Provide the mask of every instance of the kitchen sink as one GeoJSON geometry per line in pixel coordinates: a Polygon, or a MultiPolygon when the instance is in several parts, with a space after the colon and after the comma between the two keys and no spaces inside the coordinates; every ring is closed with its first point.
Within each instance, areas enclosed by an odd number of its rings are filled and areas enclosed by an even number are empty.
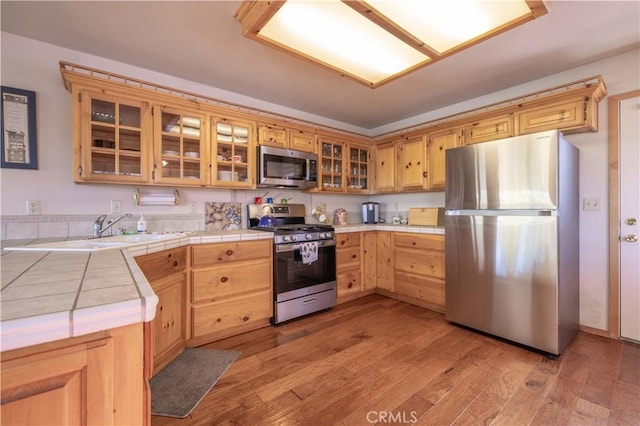
{"type": "Polygon", "coordinates": [[[186,234],[180,233],[166,233],[162,234],[144,234],[122,235],[91,239],[84,239],[42,243],[22,246],[10,247],[5,247],[4,250],[29,251],[91,251],[124,248],[136,245],[148,244],[156,242],[162,242],[182,237],[186,234]]]}

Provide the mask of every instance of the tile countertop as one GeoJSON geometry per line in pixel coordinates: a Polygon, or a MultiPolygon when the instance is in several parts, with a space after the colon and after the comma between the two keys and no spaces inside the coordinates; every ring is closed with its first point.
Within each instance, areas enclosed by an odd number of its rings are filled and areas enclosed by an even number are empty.
{"type": "MultiPolygon", "coordinates": [[[[0,350],[4,351],[90,333],[154,319],[158,299],[134,260],[135,256],[150,253],[184,245],[272,238],[273,234],[269,232],[246,230],[212,232],[195,232],[174,238],[128,248],[104,250],[91,252],[1,251],[0,262],[2,270],[0,298],[0,350]]],[[[0,246],[5,247],[59,241],[64,239],[40,239],[1,241],[0,246]]]]}

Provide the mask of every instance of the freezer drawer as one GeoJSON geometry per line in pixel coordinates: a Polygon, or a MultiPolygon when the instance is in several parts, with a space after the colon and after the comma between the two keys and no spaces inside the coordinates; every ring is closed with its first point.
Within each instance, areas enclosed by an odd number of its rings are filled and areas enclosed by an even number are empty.
{"type": "Polygon", "coordinates": [[[535,216],[447,215],[445,219],[446,287],[446,318],[451,321],[551,353],[559,353],[558,252],[558,216],[535,216]]]}

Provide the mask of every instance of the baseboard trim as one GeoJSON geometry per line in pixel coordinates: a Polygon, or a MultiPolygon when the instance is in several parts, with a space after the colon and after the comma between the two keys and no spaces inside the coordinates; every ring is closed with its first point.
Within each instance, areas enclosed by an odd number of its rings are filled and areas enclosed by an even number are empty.
{"type": "Polygon", "coordinates": [[[610,336],[610,334],[609,330],[604,330],[587,326],[583,325],[579,325],[579,330],[587,333],[597,335],[603,337],[617,339],[617,336],[610,336]]]}

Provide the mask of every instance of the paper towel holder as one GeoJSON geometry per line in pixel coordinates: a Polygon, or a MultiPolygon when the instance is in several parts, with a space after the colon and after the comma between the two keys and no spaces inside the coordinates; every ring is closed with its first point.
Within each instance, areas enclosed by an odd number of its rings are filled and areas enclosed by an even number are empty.
{"type": "Polygon", "coordinates": [[[137,205],[179,205],[179,192],[177,189],[172,192],[155,192],[157,191],[142,192],[137,188],[134,194],[134,200],[137,205]]]}

